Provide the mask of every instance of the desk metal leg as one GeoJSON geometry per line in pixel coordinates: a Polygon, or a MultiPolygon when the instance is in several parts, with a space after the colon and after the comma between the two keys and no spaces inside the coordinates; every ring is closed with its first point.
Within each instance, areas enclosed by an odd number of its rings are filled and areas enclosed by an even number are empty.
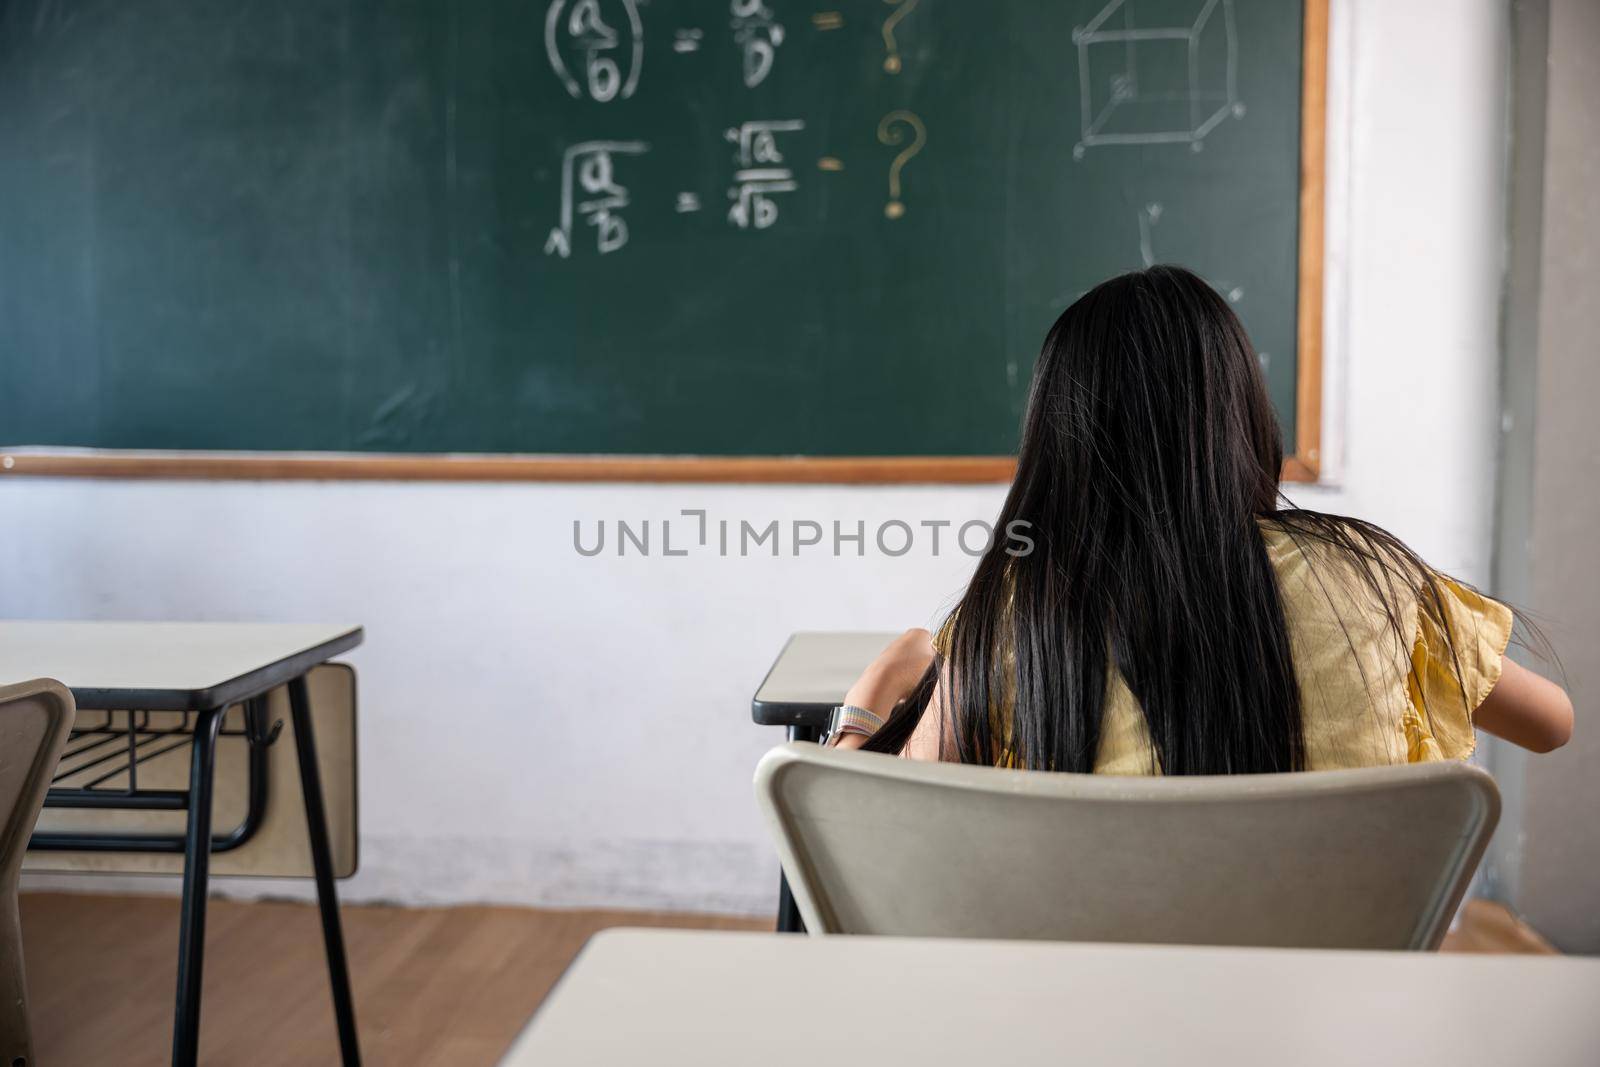
{"type": "Polygon", "coordinates": [[[329,840],[305,677],[301,676],[288,683],[293,728],[296,746],[333,1001],[343,1063],[347,1067],[359,1067],[360,1055],[329,840]]]}
{"type": "MultiPolygon", "coordinates": [[[[776,930],[780,933],[803,933],[807,931],[785,876],[780,874],[779,898],[776,930]]],[[[796,725],[789,725],[788,730],[788,738],[792,741],[820,741],[820,732],[816,727],[796,725]]]]}
{"type": "Polygon", "coordinates": [[[216,744],[225,709],[219,708],[198,712],[193,735],[179,941],[179,951],[172,1059],[173,1067],[190,1067],[197,1063],[203,969],[216,744]]]}

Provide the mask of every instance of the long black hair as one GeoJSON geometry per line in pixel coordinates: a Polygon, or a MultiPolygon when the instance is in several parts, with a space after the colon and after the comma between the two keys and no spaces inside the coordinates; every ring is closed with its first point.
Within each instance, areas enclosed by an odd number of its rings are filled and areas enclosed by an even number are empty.
{"type": "MultiPolygon", "coordinates": [[[[1340,551],[1383,606],[1401,647],[1410,648],[1412,635],[1402,633],[1402,589],[1440,623],[1459,679],[1460,665],[1436,574],[1395,537],[1367,522],[1287,507],[1280,493],[1281,433],[1252,344],[1227,303],[1202,279],[1182,268],[1159,266],[1105,281],[1069,307],[1050,328],[1034,371],[1015,477],[994,529],[1010,531],[1023,522],[1033,550],[1020,554],[1016,539],[995,538],[945,628],[950,687],[941,723],[946,759],[1085,773],[1094,769],[1111,669],[1118,670],[1142,709],[1161,773],[1219,774],[1298,770],[1306,765],[1301,705],[1280,589],[1259,525],[1273,521],[1298,542],[1316,541],[1340,551]]],[[[899,752],[910,737],[945,666],[941,656],[866,747],[870,751],[899,752]]]]}

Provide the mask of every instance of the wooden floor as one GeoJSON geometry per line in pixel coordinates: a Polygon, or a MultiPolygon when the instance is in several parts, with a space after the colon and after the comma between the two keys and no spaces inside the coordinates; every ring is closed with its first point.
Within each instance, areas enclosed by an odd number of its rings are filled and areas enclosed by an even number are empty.
{"type": "MultiPolygon", "coordinates": [[[[479,907],[421,909],[348,905],[342,911],[364,1061],[368,1065],[450,1065],[493,1065],[586,940],[600,929],[620,925],[770,929],[770,921],[676,914],[479,907]]],[[[174,898],[29,893],[19,897],[37,1060],[42,1065],[152,1066],[169,1062],[176,965],[177,902],[174,898]]],[[[210,902],[200,1060],[209,1067],[335,1064],[338,1060],[317,911],[307,904],[210,902]]]]}
{"type": "MultiPolygon", "coordinates": [[[[364,1059],[369,1065],[493,1065],[587,938],[608,926],[637,925],[770,930],[768,921],[676,914],[476,907],[418,909],[352,905],[343,911],[364,1059]]],[[[37,1058],[44,1065],[116,1064],[122,1067],[168,1063],[175,967],[177,901],[169,897],[97,896],[35,893],[20,897],[37,1058]]],[[[338,1062],[316,910],[311,906],[287,903],[239,903],[217,900],[209,906],[201,1059],[206,1065],[265,1067],[338,1062]]],[[[1447,951],[1551,952],[1539,937],[1498,905],[1474,900],[1447,942],[1447,951]]]]}

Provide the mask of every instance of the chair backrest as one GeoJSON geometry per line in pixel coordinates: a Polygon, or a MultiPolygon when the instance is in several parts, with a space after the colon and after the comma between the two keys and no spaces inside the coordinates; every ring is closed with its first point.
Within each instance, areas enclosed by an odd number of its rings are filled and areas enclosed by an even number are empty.
{"type": "Polygon", "coordinates": [[[929,763],[791,742],[767,753],[756,770],[756,789],[802,917],[812,932],[928,936],[1383,949],[1433,949],[1441,941],[1500,815],[1499,792],[1487,772],[1460,762],[1269,775],[1134,778],[1023,771],[929,763]]]}
{"type": "Polygon", "coordinates": [[[32,1053],[17,906],[17,887],[22,859],[61,752],[66,743],[74,719],[75,703],[69,691],[57,681],[40,680],[0,687],[0,1064],[31,1064],[32,1053]]]}

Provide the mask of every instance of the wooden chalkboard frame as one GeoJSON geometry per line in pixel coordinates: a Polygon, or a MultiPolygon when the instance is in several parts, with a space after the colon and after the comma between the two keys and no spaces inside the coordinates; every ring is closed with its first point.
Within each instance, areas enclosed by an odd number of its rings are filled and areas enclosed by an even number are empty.
{"type": "MultiPolygon", "coordinates": [[[[794,456],[466,455],[23,449],[0,454],[0,475],[215,480],[328,480],[852,484],[972,484],[1009,482],[1015,471],[1015,459],[1007,456],[817,457],[794,456]]],[[[1304,0],[1302,73],[1297,318],[1296,438],[1281,473],[1286,482],[1316,482],[1320,475],[1322,376],[1325,136],[1329,0],[1304,0]]]]}

